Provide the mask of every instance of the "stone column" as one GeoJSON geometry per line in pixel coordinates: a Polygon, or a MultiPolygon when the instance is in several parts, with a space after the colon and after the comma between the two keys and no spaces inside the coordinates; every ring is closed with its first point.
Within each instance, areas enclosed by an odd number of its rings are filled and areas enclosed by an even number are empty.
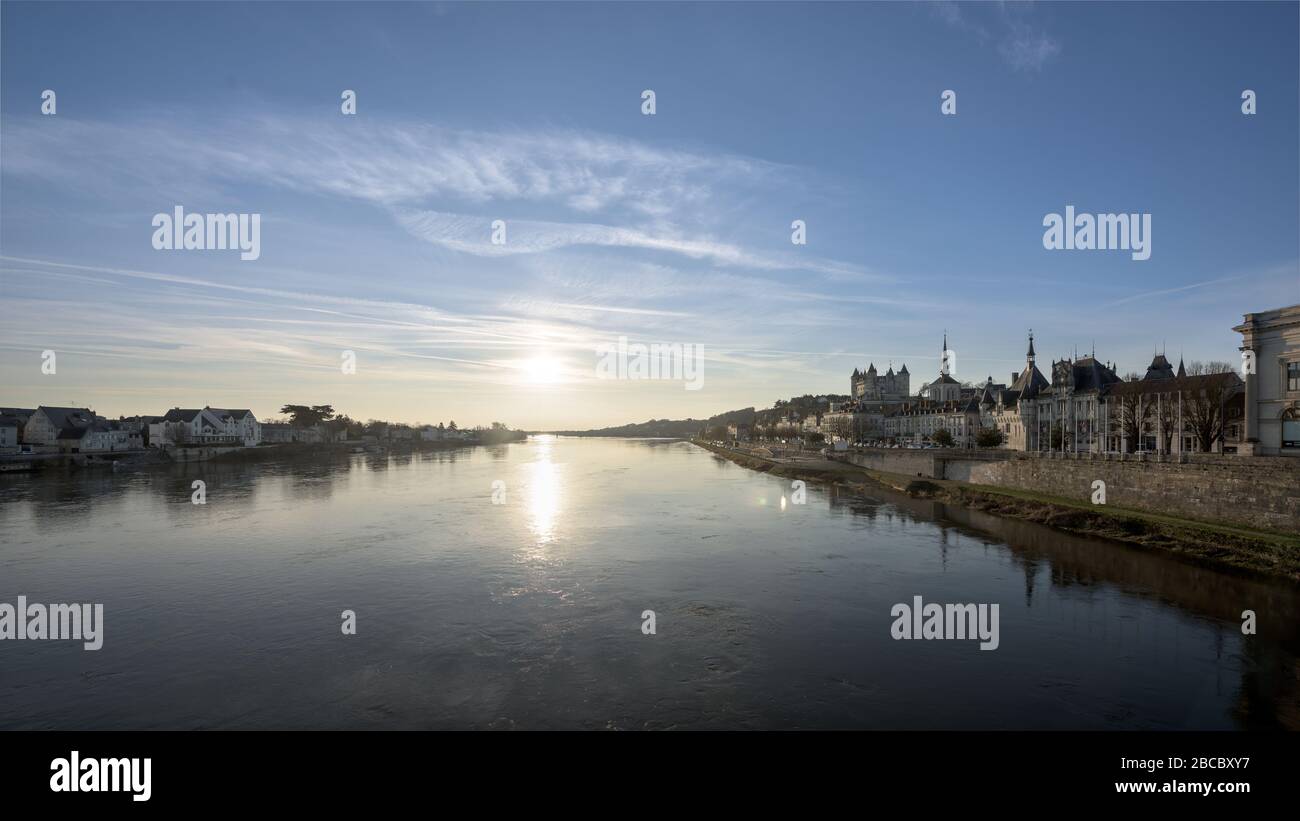
{"type": "MultiPolygon", "coordinates": [[[[1258,355],[1252,356],[1254,366],[1251,372],[1245,375],[1245,396],[1244,405],[1245,439],[1247,443],[1257,443],[1259,439],[1258,408],[1258,372],[1259,364],[1258,355]]],[[[1251,351],[1252,354],[1257,354],[1251,348],[1243,347],[1241,351],[1251,351]]]]}

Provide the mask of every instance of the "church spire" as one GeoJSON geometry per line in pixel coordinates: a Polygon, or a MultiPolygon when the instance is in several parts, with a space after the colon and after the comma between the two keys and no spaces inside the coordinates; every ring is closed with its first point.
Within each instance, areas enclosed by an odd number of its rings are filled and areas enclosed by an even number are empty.
{"type": "Polygon", "coordinates": [[[1027,353],[1027,362],[1031,364],[1034,362],[1036,356],[1033,343],[1034,338],[1032,329],[1029,330],[1029,345],[1027,353]]]}

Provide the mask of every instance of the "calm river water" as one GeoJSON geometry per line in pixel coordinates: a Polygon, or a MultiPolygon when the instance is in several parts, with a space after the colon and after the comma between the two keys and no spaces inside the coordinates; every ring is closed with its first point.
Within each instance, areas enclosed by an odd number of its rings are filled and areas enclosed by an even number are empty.
{"type": "Polygon", "coordinates": [[[868,499],[809,485],[806,505],[782,504],[790,481],[745,470],[684,442],[537,437],[522,444],[403,456],[357,455],[330,460],[181,466],[126,473],[94,471],[0,476],[0,602],[102,602],[106,621],[103,649],[88,653],[79,642],[0,641],[0,728],[1274,728],[1300,729],[1300,589],[1232,576],[1117,545],[1064,535],[1033,525],[882,492],[868,499]],[[920,595],[925,602],[999,604],[999,647],[983,652],[976,641],[906,641],[891,638],[891,607],[920,595]],[[1242,636],[1240,613],[1256,611],[1258,635],[1242,636]],[[191,504],[192,480],[207,484],[207,504],[191,504]],[[343,610],[356,612],[356,636],[340,631],[343,610]],[[641,632],[645,610],[655,611],[655,635],[641,632]]]}

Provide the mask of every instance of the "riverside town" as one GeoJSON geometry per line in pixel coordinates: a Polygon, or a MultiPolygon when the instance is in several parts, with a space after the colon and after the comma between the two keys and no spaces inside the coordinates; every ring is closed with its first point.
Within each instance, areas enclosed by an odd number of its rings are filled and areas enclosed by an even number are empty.
{"type": "Polygon", "coordinates": [[[281,803],[294,814],[428,804],[430,755],[446,782],[481,764],[472,743],[505,750],[500,730],[534,732],[540,754],[489,783],[489,800],[653,772],[654,792],[681,798],[722,789],[705,756],[771,783],[858,783],[901,812],[994,812],[1061,805],[1100,814],[1140,793],[1182,793],[1232,817],[1249,797],[1290,807],[1300,746],[1300,0],[1000,0],[372,2],[0,2],[0,743],[6,807],[50,804],[50,818],[117,805],[247,812],[281,803]],[[655,757],[645,733],[693,731],[701,760],[655,757]],[[611,755],[572,732],[621,733],[625,754],[611,755]],[[826,734],[857,730],[850,758],[826,734]]]}

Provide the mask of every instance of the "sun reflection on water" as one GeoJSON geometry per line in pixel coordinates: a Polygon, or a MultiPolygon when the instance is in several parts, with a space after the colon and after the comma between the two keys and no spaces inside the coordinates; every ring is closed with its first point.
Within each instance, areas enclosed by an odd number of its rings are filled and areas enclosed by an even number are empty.
{"type": "Polygon", "coordinates": [[[525,466],[529,474],[526,490],[528,500],[529,526],[538,547],[549,545],[554,541],[561,505],[561,483],[559,467],[551,461],[555,439],[551,436],[537,437],[537,459],[525,466]]]}

